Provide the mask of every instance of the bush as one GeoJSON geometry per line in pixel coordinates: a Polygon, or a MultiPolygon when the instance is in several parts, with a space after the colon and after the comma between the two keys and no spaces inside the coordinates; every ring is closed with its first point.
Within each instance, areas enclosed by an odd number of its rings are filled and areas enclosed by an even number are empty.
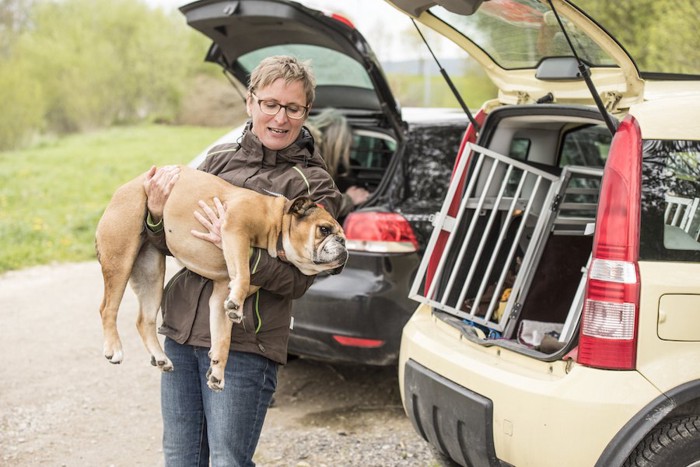
{"type": "Polygon", "coordinates": [[[42,127],[45,109],[43,96],[40,84],[29,75],[24,64],[8,60],[0,63],[0,102],[2,102],[2,112],[0,112],[0,150],[15,148],[27,143],[31,136],[42,127]]]}
{"type": "Polygon", "coordinates": [[[59,2],[42,2],[36,5],[33,14],[33,28],[25,32],[17,43],[15,56],[20,57],[32,78],[41,83],[47,130],[63,133],[104,127],[117,123],[129,123],[147,118],[171,120],[175,117],[189,76],[204,53],[204,44],[193,39],[195,32],[188,30],[177,11],[167,15],[163,10],[150,8],[140,0],[66,0],[59,2]],[[201,44],[201,50],[196,50],[194,43],[201,44]]]}

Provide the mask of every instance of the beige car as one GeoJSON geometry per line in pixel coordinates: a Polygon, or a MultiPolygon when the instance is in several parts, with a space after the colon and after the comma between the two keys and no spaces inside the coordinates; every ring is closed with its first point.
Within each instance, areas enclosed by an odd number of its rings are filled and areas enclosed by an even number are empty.
{"type": "Polygon", "coordinates": [[[467,466],[700,466],[700,77],[642,74],[622,47],[591,19],[566,0],[451,1],[390,0],[397,8],[456,42],[482,65],[500,91],[498,99],[484,104],[467,133],[442,210],[436,215],[435,228],[410,294],[420,304],[403,332],[399,365],[399,381],[405,409],[417,430],[446,462],[467,466]]]}

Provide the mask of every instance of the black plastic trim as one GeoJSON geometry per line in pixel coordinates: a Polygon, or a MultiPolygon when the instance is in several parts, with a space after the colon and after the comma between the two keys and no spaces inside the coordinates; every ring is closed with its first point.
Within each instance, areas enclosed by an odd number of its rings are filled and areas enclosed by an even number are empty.
{"type": "Polygon", "coordinates": [[[682,385],[653,400],[632,418],[615,436],[608,444],[594,466],[599,467],[621,466],[637,445],[676,408],[691,401],[700,400],[700,380],[695,380],[682,385]]]}
{"type": "Polygon", "coordinates": [[[493,404],[491,400],[451,381],[412,360],[408,360],[404,369],[404,388],[406,409],[416,431],[425,439],[442,453],[461,465],[476,467],[501,467],[508,465],[498,459],[495,452],[493,433],[493,404]]]}

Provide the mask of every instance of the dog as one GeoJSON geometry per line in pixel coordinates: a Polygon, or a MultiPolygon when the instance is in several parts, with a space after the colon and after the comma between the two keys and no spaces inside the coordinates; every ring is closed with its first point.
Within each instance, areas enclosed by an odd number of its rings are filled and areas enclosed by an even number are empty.
{"type": "MultiPolygon", "coordinates": [[[[207,376],[209,388],[217,392],[224,389],[224,372],[229,352],[232,324],[242,322],[242,306],[245,298],[259,289],[250,284],[249,256],[251,246],[266,249],[270,256],[285,260],[297,267],[304,275],[314,275],[325,271],[338,274],[343,268],[348,256],[343,228],[327,211],[305,196],[293,199],[264,195],[251,190],[234,186],[216,176],[181,165],[178,180],[174,185],[164,207],[163,222],[168,249],[184,267],[213,281],[213,290],[210,300],[211,364],[207,376]],[[193,212],[199,209],[198,200],[205,200],[211,207],[216,196],[226,208],[221,225],[221,250],[211,242],[195,238],[190,231],[202,229],[193,212]]],[[[116,190],[97,226],[95,238],[97,257],[101,267],[104,283],[104,294],[100,309],[104,338],[104,355],[111,363],[118,364],[123,360],[123,349],[116,326],[118,310],[128,282],[138,297],[139,307],[137,329],[151,357],[151,363],[164,371],[173,371],[173,365],[164,352],[157,337],[156,321],[162,298],[165,273],[165,256],[147,240],[144,231],[144,221],[147,210],[147,197],[143,185],[147,174],[142,174],[116,190]]]]}

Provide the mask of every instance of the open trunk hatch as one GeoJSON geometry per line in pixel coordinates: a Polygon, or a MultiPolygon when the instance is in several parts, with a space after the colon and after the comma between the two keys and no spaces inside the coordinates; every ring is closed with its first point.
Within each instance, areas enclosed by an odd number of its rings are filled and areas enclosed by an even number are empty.
{"type": "Polygon", "coordinates": [[[435,221],[435,228],[409,296],[455,318],[468,335],[486,342],[539,352],[545,357],[565,348],[574,336],[581,310],[586,267],[589,261],[608,133],[597,121],[571,114],[545,115],[540,107],[500,112],[512,114],[509,118],[490,117],[490,123],[497,122],[498,129],[485,127],[486,135],[479,141],[496,149],[510,141],[500,152],[470,143],[454,172],[452,182],[442,209],[435,221]],[[604,142],[599,150],[589,145],[597,138],[604,142]]]}

